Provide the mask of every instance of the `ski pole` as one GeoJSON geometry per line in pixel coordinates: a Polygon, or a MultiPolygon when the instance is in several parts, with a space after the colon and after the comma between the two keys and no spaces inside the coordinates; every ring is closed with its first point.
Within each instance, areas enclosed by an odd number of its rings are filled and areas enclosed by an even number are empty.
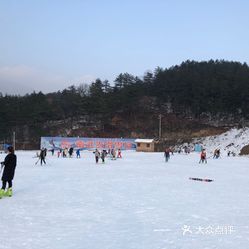
{"type": "Polygon", "coordinates": [[[40,161],[40,157],[36,163],[35,164],[36,166],[39,161],[40,161]]]}

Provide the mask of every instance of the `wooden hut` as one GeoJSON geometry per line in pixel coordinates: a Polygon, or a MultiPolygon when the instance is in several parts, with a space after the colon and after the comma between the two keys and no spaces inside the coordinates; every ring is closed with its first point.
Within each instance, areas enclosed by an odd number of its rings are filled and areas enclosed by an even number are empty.
{"type": "Polygon", "coordinates": [[[155,150],[155,143],[154,139],[137,139],[135,140],[136,146],[136,151],[141,152],[154,152],[155,150]]]}

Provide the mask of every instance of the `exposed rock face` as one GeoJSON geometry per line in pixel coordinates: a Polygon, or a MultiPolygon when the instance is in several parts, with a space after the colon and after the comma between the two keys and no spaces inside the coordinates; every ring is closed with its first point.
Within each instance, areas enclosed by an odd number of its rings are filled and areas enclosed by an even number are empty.
{"type": "Polygon", "coordinates": [[[244,146],[241,150],[239,155],[249,155],[249,145],[245,145],[247,146],[244,146]]]}

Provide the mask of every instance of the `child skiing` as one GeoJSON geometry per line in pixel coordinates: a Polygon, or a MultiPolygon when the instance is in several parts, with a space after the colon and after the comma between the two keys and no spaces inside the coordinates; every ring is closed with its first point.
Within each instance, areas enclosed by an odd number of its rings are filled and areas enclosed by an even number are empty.
{"type": "Polygon", "coordinates": [[[14,154],[14,150],[12,146],[11,146],[6,150],[8,150],[8,154],[5,158],[4,162],[1,162],[1,167],[5,167],[4,168],[2,176],[2,187],[0,190],[0,200],[3,196],[7,196],[11,197],[12,195],[12,181],[14,177],[17,159],[16,155],[14,154]],[[7,183],[8,183],[8,188],[6,192],[5,191],[7,183]]]}

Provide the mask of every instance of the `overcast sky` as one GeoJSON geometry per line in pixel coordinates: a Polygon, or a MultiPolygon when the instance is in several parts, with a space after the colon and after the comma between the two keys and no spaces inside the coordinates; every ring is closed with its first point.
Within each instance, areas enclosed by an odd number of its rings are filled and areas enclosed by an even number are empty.
{"type": "Polygon", "coordinates": [[[23,94],[41,90],[45,93],[53,91],[61,90],[73,84],[88,83],[97,78],[106,79],[112,82],[118,74],[127,72],[137,76],[142,76],[146,70],[153,70],[158,66],[165,68],[182,62],[188,59],[197,61],[213,59],[220,59],[249,62],[249,0],[127,0],[123,1],[111,0],[14,0],[0,0],[0,93],[23,94]]]}

